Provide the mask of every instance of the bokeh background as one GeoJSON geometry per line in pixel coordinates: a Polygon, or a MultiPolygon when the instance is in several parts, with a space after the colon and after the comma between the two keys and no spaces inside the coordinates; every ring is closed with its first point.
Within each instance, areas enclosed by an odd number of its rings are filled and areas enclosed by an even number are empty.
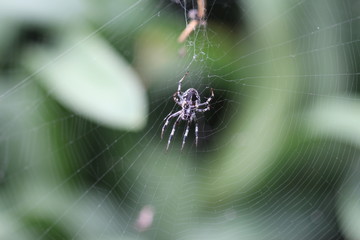
{"type": "Polygon", "coordinates": [[[4,0],[0,5],[0,239],[315,239],[360,239],[360,107],[359,56],[360,2],[355,0],[207,0],[207,25],[196,28],[183,44],[176,40],[189,21],[187,14],[198,7],[196,1],[144,0],[30,0],[4,0]],[[214,88],[215,94],[210,111],[199,115],[200,145],[195,147],[193,125],[184,149],[180,150],[184,123],[179,124],[169,150],[165,151],[167,140],[172,124],[168,128],[162,141],[160,134],[164,118],[169,112],[179,110],[172,99],[178,81],[187,71],[191,72],[183,84],[184,89],[191,87],[198,89],[204,102],[210,94],[209,87],[214,88]]]}

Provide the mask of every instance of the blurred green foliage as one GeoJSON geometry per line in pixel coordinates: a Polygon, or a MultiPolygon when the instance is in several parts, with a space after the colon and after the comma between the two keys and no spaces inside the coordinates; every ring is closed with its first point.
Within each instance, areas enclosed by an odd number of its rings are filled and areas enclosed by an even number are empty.
{"type": "Polygon", "coordinates": [[[213,11],[206,28],[198,29],[182,47],[175,41],[184,27],[184,9],[172,1],[89,0],[85,1],[16,1],[0,1],[0,123],[1,133],[0,156],[0,210],[0,239],[265,239],[359,239],[359,188],[360,104],[357,85],[359,20],[356,1],[295,1],[277,0],[207,1],[213,11]],[[187,69],[197,87],[214,86],[216,99],[212,112],[206,115],[208,127],[216,130],[196,152],[194,148],[181,152],[176,147],[164,153],[164,142],[159,139],[162,120],[171,109],[171,97],[177,86],[177,82],[187,69]],[[141,229],[138,214],[149,204],[155,216],[150,229],[141,229]]]}

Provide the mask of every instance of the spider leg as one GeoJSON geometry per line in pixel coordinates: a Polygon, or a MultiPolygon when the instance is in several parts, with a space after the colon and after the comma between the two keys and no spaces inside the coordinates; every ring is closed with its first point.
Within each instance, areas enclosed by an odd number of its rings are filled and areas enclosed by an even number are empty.
{"type": "Polygon", "coordinates": [[[166,128],[169,123],[170,119],[179,115],[180,115],[181,111],[179,111],[173,114],[169,113],[165,119],[163,120],[166,120],[164,126],[162,127],[161,138],[161,139],[163,138],[163,134],[166,128]]]}
{"type": "Polygon", "coordinates": [[[206,108],[202,109],[196,109],[197,112],[202,112],[200,113],[205,112],[210,110],[210,106],[208,105],[206,108]]]}
{"type": "Polygon", "coordinates": [[[183,77],[179,80],[178,87],[177,93],[178,91],[178,93],[181,92],[181,84],[182,82],[188,74],[190,72],[187,71],[183,77]]]}
{"type": "Polygon", "coordinates": [[[214,97],[214,91],[212,87],[210,90],[211,92],[211,96],[206,100],[208,101],[205,101],[209,103],[214,97]]]}
{"type": "Polygon", "coordinates": [[[196,118],[195,121],[195,142],[197,148],[198,142],[198,123],[196,118]]]}
{"type": "Polygon", "coordinates": [[[198,104],[197,107],[206,106],[208,106],[210,102],[214,97],[213,87],[212,89],[211,87],[211,95],[207,100],[206,102],[198,104]]]}
{"type": "Polygon", "coordinates": [[[197,112],[205,112],[209,110],[210,110],[210,101],[213,99],[214,95],[213,88],[211,88],[211,95],[207,100],[206,102],[198,104],[197,107],[201,107],[206,106],[206,108],[202,109],[196,109],[197,112]]]}
{"type": "Polygon", "coordinates": [[[181,103],[183,99],[181,91],[182,81],[185,79],[189,72],[186,72],[184,76],[179,80],[177,92],[175,92],[173,96],[174,100],[177,104],[181,106],[180,101],[181,103]],[[177,96],[178,98],[178,99],[176,98],[177,96]]]}
{"type": "Polygon", "coordinates": [[[188,135],[190,122],[188,120],[186,127],[185,133],[184,133],[182,145],[181,150],[182,150],[186,141],[187,135],[188,135]]]}
{"type": "Polygon", "coordinates": [[[167,151],[170,144],[172,137],[174,136],[176,124],[178,123],[181,118],[181,114],[176,120],[173,125],[173,127],[170,135],[168,141],[166,149],[167,151]]]}
{"type": "Polygon", "coordinates": [[[183,99],[180,92],[176,92],[173,94],[173,98],[176,103],[180,106],[181,106],[182,99],[183,99]]]}

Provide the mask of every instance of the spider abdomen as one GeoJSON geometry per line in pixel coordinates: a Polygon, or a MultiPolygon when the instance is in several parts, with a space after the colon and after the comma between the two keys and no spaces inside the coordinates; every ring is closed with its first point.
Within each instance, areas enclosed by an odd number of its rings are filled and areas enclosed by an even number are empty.
{"type": "Polygon", "coordinates": [[[196,89],[192,88],[190,88],[184,92],[183,95],[184,100],[188,103],[190,103],[190,105],[194,105],[199,103],[200,101],[200,97],[196,89]]]}

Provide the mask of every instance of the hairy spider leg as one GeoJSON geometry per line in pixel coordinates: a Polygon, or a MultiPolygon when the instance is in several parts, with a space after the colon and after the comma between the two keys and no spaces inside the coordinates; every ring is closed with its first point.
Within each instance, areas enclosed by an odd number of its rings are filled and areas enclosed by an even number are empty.
{"type": "Polygon", "coordinates": [[[178,88],[177,92],[180,93],[181,91],[181,84],[182,82],[186,77],[189,73],[188,70],[183,77],[179,80],[178,88]]]}
{"type": "Polygon", "coordinates": [[[182,106],[181,103],[183,100],[182,92],[181,91],[181,86],[182,88],[181,84],[184,79],[185,79],[189,72],[186,72],[184,76],[179,80],[177,92],[174,93],[173,98],[176,103],[180,106],[182,106]],[[178,99],[176,98],[177,96],[178,98],[178,99]]]}
{"type": "Polygon", "coordinates": [[[170,144],[172,137],[174,136],[176,125],[179,121],[181,118],[181,114],[176,120],[173,125],[171,133],[169,137],[166,149],[167,151],[170,144]]]}
{"type": "Polygon", "coordinates": [[[189,130],[190,121],[188,121],[186,127],[186,129],[184,133],[182,145],[181,150],[182,150],[186,141],[186,140],[189,130]]]}
{"type": "Polygon", "coordinates": [[[195,121],[195,142],[197,148],[198,142],[198,122],[196,118],[195,121]]]}
{"type": "Polygon", "coordinates": [[[206,102],[209,103],[214,97],[214,92],[212,87],[210,90],[211,91],[211,95],[207,100],[206,102]]]}
{"type": "Polygon", "coordinates": [[[181,106],[181,102],[183,101],[182,95],[178,92],[176,92],[173,94],[173,98],[177,105],[178,104],[180,106],[181,106]]]}
{"type": "Polygon", "coordinates": [[[203,109],[196,109],[196,111],[202,113],[210,110],[210,106],[208,104],[207,107],[203,109]]]}
{"type": "Polygon", "coordinates": [[[170,119],[177,116],[181,114],[181,111],[179,111],[173,114],[170,113],[164,120],[166,120],[166,121],[162,129],[161,136],[161,140],[163,137],[163,135],[166,128],[169,123],[170,119]]]}
{"type": "Polygon", "coordinates": [[[211,88],[211,95],[207,100],[206,102],[198,104],[197,107],[206,106],[208,107],[210,102],[210,100],[211,102],[214,96],[213,88],[211,88]]]}

